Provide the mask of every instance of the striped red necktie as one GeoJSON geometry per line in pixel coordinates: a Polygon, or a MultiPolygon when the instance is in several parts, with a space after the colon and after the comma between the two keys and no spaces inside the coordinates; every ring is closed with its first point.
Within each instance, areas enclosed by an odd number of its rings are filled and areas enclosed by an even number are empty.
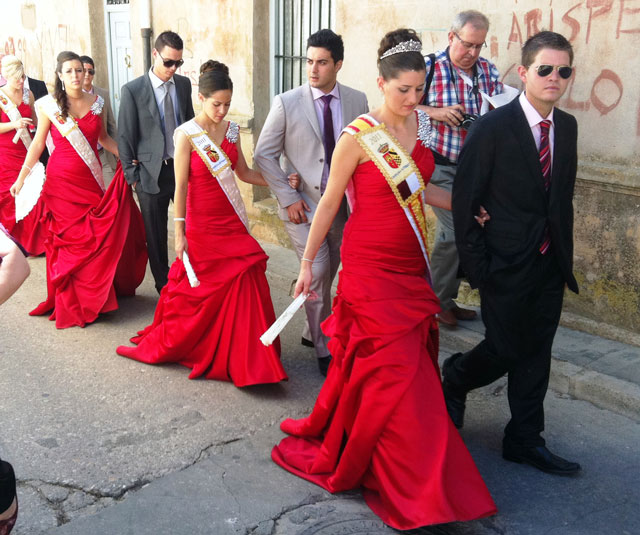
{"type": "MultiPolygon", "coordinates": [[[[549,134],[551,123],[549,120],[544,120],[539,123],[541,131],[539,153],[541,167],[543,178],[543,182],[545,190],[548,193],[551,183],[551,156],[549,140],[549,134]]],[[[551,242],[548,224],[545,228],[543,240],[539,249],[541,254],[547,254],[551,242]]]]}

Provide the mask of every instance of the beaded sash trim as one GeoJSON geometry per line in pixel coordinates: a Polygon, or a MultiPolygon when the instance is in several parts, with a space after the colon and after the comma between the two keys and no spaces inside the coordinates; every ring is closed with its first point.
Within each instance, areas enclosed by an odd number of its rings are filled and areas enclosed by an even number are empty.
{"type": "MultiPolygon", "coordinates": [[[[18,108],[4,91],[0,87],[0,108],[9,118],[13,122],[23,118],[18,109],[18,108]]],[[[13,139],[14,144],[18,142],[18,139],[22,140],[25,147],[28,150],[32,140],[26,128],[20,128],[16,133],[13,139]]],[[[27,91],[27,105],[28,103],[28,89],[27,91]]],[[[23,102],[24,100],[24,94],[23,96],[23,102]]]]}
{"type": "MultiPolygon", "coordinates": [[[[249,231],[249,223],[244,203],[231,168],[231,163],[228,157],[221,148],[216,145],[206,132],[196,122],[194,118],[176,128],[176,132],[181,131],[186,135],[193,148],[208,168],[213,177],[217,179],[222,189],[239,218],[249,231]]],[[[237,141],[237,123],[230,122],[226,136],[230,141],[234,134],[231,126],[236,124],[235,137],[237,141]]]]}
{"type": "MultiPolygon", "coordinates": [[[[424,199],[425,183],[415,163],[412,158],[392,134],[388,131],[383,123],[379,123],[369,115],[365,114],[360,116],[347,126],[344,131],[352,135],[370,158],[385,178],[412,227],[422,250],[427,266],[426,277],[431,285],[431,276],[427,245],[427,230],[424,199]]],[[[425,132],[419,130],[419,136],[424,136],[425,132]]],[[[418,142],[423,142],[422,137],[419,137],[418,142]]]]}
{"type": "MultiPolygon", "coordinates": [[[[88,141],[78,126],[77,121],[68,114],[66,121],[62,116],[62,112],[59,107],[53,96],[48,95],[39,99],[36,103],[39,110],[43,112],[56,127],[62,136],[66,138],[81,158],[89,168],[96,181],[104,193],[106,189],[102,173],[102,168],[100,162],[88,141]]],[[[98,96],[96,102],[103,99],[98,96]]],[[[94,103],[90,111],[93,112],[94,103]]]]}

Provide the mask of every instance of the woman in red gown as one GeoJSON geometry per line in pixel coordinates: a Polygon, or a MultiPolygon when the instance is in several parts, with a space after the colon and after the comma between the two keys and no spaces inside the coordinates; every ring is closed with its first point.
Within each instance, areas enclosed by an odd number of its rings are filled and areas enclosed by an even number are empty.
{"type": "Polygon", "coordinates": [[[98,141],[108,151],[118,156],[117,143],[106,134],[102,98],[82,92],[84,72],[79,56],[72,52],[61,52],[57,59],[55,93],[37,100],[38,128],[17,181],[11,188],[13,196],[20,191],[29,168],[35,164],[44,148],[47,134],[51,132],[55,148],[48,162],[45,182],[41,195],[46,207],[44,223],[46,229],[47,299],[32,311],[30,315],[41,315],[51,312],[50,319],[55,320],[57,328],[83,326],[96,320],[98,315],[118,308],[116,295],[132,295],[145,276],[146,249],[141,215],[119,166],[109,188],[105,191],[97,148],[98,141]],[[71,131],[64,137],[60,131],[60,125],[71,125],[71,131]]]}
{"type": "MultiPolygon", "coordinates": [[[[297,284],[296,294],[309,291],[312,261],[347,189],[353,210],[345,228],[341,253],[343,264],[332,314],[323,324],[333,359],[311,415],[300,420],[285,419],[280,428],[290,435],[272,450],[272,459],[287,470],[332,492],[362,487],[366,503],[387,524],[402,531],[428,525],[481,518],[496,513],[495,506],[474,463],[448,415],[444,401],[438,364],[438,328],[435,316],[441,308],[429,282],[424,232],[418,223],[425,220],[412,216],[422,210],[420,193],[407,212],[398,201],[419,184],[419,175],[426,184],[435,167],[429,147],[430,123],[425,113],[414,110],[424,91],[425,67],[418,38],[413,30],[397,30],[386,35],[381,44],[379,70],[378,84],[386,99],[381,107],[351,124],[335,146],[328,185],[313,220],[297,284]],[[409,166],[418,171],[393,190],[388,177],[380,171],[386,165],[395,172],[402,151],[409,166]],[[357,133],[374,132],[377,127],[390,143],[379,140],[366,152],[357,133]],[[374,151],[385,155],[379,160],[374,151]]],[[[424,191],[428,203],[450,209],[450,193],[428,184],[424,191]]]]}
{"type": "Polygon", "coordinates": [[[278,382],[288,378],[281,364],[279,339],[272,346],[264,347],[258,338],[276,320],[265,273],[267,256],[248,231],[244,206],[230,169],[234,169],[239,179],[252,184],[267,185],[261,175],[249,168],[241,151],[238,124],[224,120],[231,102],[232,86],[227,67],[210,59],[201,68],[199,83],[199,96],[203,110],[193,119],[177,128],[175,138],[175,162],[176,186],[174,211],[177,258],[170,269],[168,284],[162,289],[153,322],[131,340],[138,347],[117,347],[118,354],[150,364],[177,362],[192,369],[189,378],[200,377],[232,382],[237,386],[278,382]],[[185,269],[186,254],[200,283],[198,287],[191,287],[185,269]]]}
{"type": "Polygon", "coordinates": [[[39,255],[44,253],[44,241],[46,233],[44,227],[39,223],[43,213],[44,206],[41,199],[27,216],[16,224],[15,201],[9,190],[19,174],[27,153],[27,146],[21,137],[16,143],[12,142],[16,133],[19,129],[26,133],[33,124],[35,118],[33,93],[28,89],[24,87],[25,76],[22,62],[15,56],[7,55],[2,58],[2,75],[8,83],[0,88],[0,98],[6,99],[15,105],[21,118],[13,120],[0,108],[0,222],[25,248],[32,255],[39,255]]]}

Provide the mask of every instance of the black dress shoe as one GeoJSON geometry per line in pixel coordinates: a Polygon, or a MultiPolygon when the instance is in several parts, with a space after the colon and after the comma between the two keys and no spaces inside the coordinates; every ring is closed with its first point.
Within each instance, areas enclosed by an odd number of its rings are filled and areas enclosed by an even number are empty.
{"type": "Polygon", "coordinates": [[[327,375],[328,369],[332,358],[329,354],[329,356],[317,359],[319,371],[325,378],[327,375]]]}
{"type": "Polygon", "coordinates": [[[315,347],[314,342],[304,337],[301,337],[301,345],[308,347],[315,347]]]}
{"type": "Polygon", "coordinates": [[[464,418],[466,395],[460,395],[450,383],[444,378],[442,385],[445,403],[448,413],[452,421],[456,428],[461,429],[464,423],[464,418]]]}
{"type": "Polygon", "coordinates": [[[559,475],[571,475],[575,474],[581,470],[581,466],[577,463],[566,460],[552,453],[544,446],[539,446],[535,447],[503,447],[503,458],[509,461],[519,463],[526,463],[544,472],[559,475]]]}
{"type": "Polygon", "coordinates": [[[455,427],[459,429],[463,427],[466,398],[466,393],[455,387],[447,378],[447,372],[452,363],[452,359],[457,358],[461,354],[457,353],[444,361],[442,368],[442,376],[443,374],[442,386],[446,408],[455,427]]]}

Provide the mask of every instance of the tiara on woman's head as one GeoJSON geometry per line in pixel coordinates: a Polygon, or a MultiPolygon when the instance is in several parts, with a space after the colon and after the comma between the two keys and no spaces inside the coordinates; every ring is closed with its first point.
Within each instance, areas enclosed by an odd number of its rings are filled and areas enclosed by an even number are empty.
{"type": "Polygon", "coordinates": [[[389,56],[399,53],[412,52],[421,52],[422,48],[422,44],[418,41],[414,40],[408,40],[400,43],[384,52],[384,53],[380,58],[380,60],[384,59],[389,56]]]}

